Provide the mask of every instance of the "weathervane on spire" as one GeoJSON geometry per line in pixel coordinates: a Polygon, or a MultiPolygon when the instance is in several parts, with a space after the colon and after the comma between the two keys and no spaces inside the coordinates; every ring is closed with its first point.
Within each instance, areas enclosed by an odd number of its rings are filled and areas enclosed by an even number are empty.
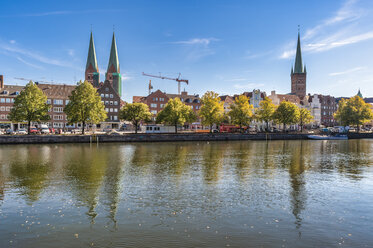
{"type": "Polygon", "coordinates": [[[298,23],[298,34],[300,31],[300,25],[298,23]]]}

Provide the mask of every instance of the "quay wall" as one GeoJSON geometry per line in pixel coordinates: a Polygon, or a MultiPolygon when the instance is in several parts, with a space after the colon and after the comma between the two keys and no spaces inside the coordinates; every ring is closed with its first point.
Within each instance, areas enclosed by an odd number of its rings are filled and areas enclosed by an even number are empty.
{"type": "MultiPolygon", "coordinates": [[[[96,143],[98,139],[98,143],[115,142],[161,142],[184,141],[223,141],[246,140],[298,140],[307,139],[308,134],[283,134],[279,133],[261,134],[240,134],[224,133],[192,134],[188,133],[172,134],[142,134],[105,135],[8,135],[0,135],[0,145],[9,144],[37,144],[60,143],[96,143]]],[[[359,134],[355,133],[350,133],[348,138],[352,139],[373,138],[373,133],[363,133],[359,134]]]]}

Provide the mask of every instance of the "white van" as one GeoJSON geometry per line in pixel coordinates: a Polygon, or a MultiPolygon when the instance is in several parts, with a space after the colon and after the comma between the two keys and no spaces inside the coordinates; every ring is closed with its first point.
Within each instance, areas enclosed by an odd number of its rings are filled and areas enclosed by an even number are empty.
{"type": "Polygon", "coordinates": [[[175,133],[175,126],[171,126],[157,125],[143,125],[145,126],[141,126],[141,131],[145,133],[175,133]]]}

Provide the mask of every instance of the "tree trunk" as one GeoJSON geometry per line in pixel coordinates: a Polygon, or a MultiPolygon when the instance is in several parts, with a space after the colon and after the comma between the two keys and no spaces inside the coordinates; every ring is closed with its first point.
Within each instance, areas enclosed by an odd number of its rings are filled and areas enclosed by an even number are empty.
{"type": "Polygon", "coordinates": [[[175,124],[175,134],[177,134],[177,124],[175,124]]]}
{"type": "Polygon", "coordinates": [[[301,134],[303,131],[303,123],[302,122],[300,123],[301,127],[301,134]]]}
{"type": "Polygon", "coordinates": [[[82,131],[83,136],[85,133],[85,122],[83,120],[82,126],[83,124],[82,131]]]}
{"type": "Polygon", "coordinates": [[[285,134],[286,130],[286,125],[287,124],[283,123],[283,131],[285,134]]]}
{"type": "Polygon", "coordinates": [[[30,135],[31,123],[31,121],[28,121],[28,135],[30,135]]]}
{"type": "Polygon", "coordinates": [[[136,120],[135,125],[135,134],[137,134],[138,128],[138,122],[136,120]]]}
{"type": "Polygon", "coordinates": [[[210,128],[210,133],[212,133],[212,127],[213,125],[211,123],[210,128]]]}
{"type": "Polygon", "coordinates": [[[266,130],[268,133],[269,129],[269,121],[266,121],[266,130]]]}

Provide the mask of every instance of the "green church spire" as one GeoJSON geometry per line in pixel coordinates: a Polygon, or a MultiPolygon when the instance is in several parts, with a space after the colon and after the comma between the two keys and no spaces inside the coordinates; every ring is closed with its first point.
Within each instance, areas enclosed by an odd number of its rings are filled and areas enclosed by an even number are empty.
{"type": "Polygon", "coordinates": [[[358,97],[363,98],[362,93],[361,95],[360,87],[357,94],[357,96],[360,96],[358,97]]]}
{"type": "Polygon", "coordinates": [[[97,71],[98,73],[98,69],[96,56],[94,43],[93,39],[93,35],[91,31],[89,48],[87,60],[86,69],[90,68],[89,67],[89,65],[93,65],[92,66],[96,73],[97,71]]]}
{"type": "Polygon", "coordinates": [[[115,38],[115,33],[113,33],[113,35],[111,49],[110,55],[109,62],[107,70],[108,72],[113,65],[115,70],[116,71],[112,71],[118,73],[120,72],[119,61],[117,52],[117,48],[115,38]]]}
{"type": "Polygon", "coordinates": [[[300,39],[300,35],[298,30],[298,38],[297,45],[296,56],[294,69],[294,73],[304,73],[303,69],[302,60],[301,50],[300,39]]]}

